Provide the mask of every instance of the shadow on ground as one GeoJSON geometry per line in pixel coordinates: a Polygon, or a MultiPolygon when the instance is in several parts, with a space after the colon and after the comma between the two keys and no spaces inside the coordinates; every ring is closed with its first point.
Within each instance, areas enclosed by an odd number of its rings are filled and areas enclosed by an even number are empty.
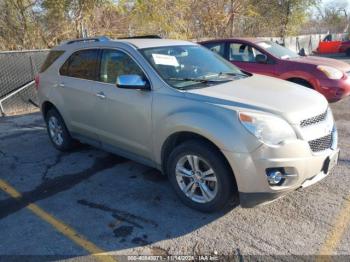
{"type": "Polygon", "coordinates": [[[85,145],[79,145],[77,149],[70,153],[57,152],[51,145],[47,136],[44,124],[38,114],[31,114],[25,117],[33,120],[22,123],[23,116],[1,119],[0,123],[7,126],[7,131],[0,136],[0,157],[2,164],[0,168],[1,178],[20,189],[22,196],[19,200],[8,197],[0,199],[0,221],[16,214],[31,203],[35,203],[74,228],[79,228],[78,232],[85,236],[91,241],[107,251],[115,251],[142,246],[192,233],[222,216],[233,208],[233,204],[227,209],[215,214],[203,214],[188,208],[181,203],[171,187],[166,177],[156,170],[128,160],[122,157],[104,152],[85,145]],[[21,145],[20,149],[12,146],[15,144],[21,145]]]}

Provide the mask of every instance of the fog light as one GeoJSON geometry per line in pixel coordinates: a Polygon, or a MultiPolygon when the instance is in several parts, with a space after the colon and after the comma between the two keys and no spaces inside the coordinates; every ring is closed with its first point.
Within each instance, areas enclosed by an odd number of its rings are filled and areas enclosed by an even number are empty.
{"type": "Polygon", "coordinates": [[[335,95],[338,97],[342,96],[344,92],[345,91],[341,89],[337,89],[335,95]]]}
{"type": "Polygon", "coordinates": [[[273,171],[269,171],[267,174],[268,183],[271,185],[278,185],[282,182],[283,178],[283,174],[280,171],[276,170],[271,170],[273,171]]]}

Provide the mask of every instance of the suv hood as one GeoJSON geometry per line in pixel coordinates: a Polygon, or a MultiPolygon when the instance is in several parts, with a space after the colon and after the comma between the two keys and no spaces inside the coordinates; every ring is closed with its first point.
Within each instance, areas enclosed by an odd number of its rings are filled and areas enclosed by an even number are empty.
{"type": "Polygon", "coordinates": [[[315,65],[321,65],[330,66],[338,69],[343,71],[344,72],[349,72],[350,70],[350,65],[342,61],[341,61],[334,59],[321,57],[313,56],[307,56],[305,57],[301,57],[288,59],[288,61],[292,61],[296,63],[308,64],[315,65]]]}
{"type": "Polygon", "coordinates": [[[191,89],[186,91],[186,94],[189,98],[229,107],[233,107],[237,110],[243,108],[253,110],[264,111],[280,115],[292,124],[299,124],[301,120],[306,119],[324,113],[328,106],[327,100],[320,94],[315,91],[299,85],[275,78],[254,74],[253,76],[245,78],[199,89],[191,89]]]}

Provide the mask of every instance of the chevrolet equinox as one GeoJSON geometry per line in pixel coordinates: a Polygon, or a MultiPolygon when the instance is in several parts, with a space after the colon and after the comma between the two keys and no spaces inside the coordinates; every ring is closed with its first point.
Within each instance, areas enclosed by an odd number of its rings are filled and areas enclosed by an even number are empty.
{"type": "Polygon", "coordinates": [[[294,190],[312,185],[326,177],[336,164],[339,152],[337,145],[337,134],[331,110],[323,96],[312,90],[290,82],[242,71],[213,52],[199,45],[185,41],[143,38],[111,40],[105,37],[98,37],[67,41],[52,49],[35,80],[41,108],[53,146],[59,150],[66,151],[72,148],[75,140],[92,145],[156,168],[166,174],[180,199],[190,207],[206,212],[212,212],[238,201],[242,207],[251,207],[272,201],[294,190]]]}

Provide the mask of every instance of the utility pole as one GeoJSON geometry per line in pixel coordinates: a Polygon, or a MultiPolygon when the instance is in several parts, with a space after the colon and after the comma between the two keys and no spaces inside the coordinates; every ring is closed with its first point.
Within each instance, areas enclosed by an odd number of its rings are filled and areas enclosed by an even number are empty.
{"type": "Polygon", "coordinates": [[[81,37],[83,38],[87,38],[88,36],[88,31],[86,27],[85,29],[84,22],[82,22],[81,25],[81,37]]]}
{"type": "Polygon", "coordinates": [[[231,0],[231,7],[230,22],[230,37],[234,36],[233,35],[234,18],[234,0],[231,0]]]}

